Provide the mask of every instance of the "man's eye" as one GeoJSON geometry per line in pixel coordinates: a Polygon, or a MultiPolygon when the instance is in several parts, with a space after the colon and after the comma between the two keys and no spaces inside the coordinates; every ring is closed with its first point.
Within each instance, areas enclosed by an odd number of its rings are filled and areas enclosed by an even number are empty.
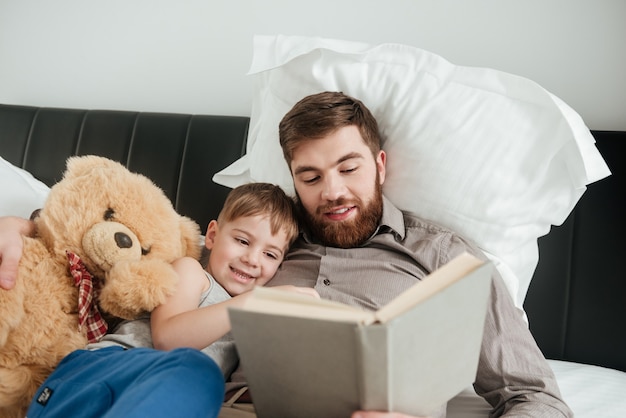
{"type": "Polygon", "coordinates": [[[354,172],[359,168],[357,167],[351,167],[353,168],[349,168],[342,170],[342,173],[350,173],[354,172]]]}
{"type": "Polygon", "coordinates": [[[319,178],[319,176],[315,176],[317,177],[302,179],[303,183],[308,184],[312,184],[316,182],[319,178]]]}

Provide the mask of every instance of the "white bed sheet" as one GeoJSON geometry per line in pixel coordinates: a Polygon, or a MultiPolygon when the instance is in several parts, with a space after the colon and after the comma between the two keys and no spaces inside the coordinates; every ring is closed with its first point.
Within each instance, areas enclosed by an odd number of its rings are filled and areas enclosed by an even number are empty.
{"type": "MultiPolygon", "coordinates": [[[[601,367],[562,361],[548,360],[557,378],[563,397],[575,414],[576,418],[626,418],[626,373],[616,370],[601,367]]],[[[487,418],[490,406],[469,387],[448,403],[447,418],[487,418]]]]}

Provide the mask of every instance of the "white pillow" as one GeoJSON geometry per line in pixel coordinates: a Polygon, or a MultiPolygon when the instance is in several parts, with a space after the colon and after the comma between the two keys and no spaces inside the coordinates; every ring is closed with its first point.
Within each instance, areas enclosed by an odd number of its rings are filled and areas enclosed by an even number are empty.
{"type": "Polygon", "coordinates": [[[521,307],[538,259],[537,238],[563,222],[589,184],[610,174],[589,131],[577,113],[560,100],[530,80],[491,69],[457,66],[430,52],[399,44],[370,45],[338,40],[280,36],[255,36],[253,61],[250,72],[256,79],[246,155],[214,176],[214,182],[230,187],[253,181],[273,182],[293,194],[293,183],[278,142],[278,124],[286,112],[304,96],[326,90],[341,91],[362,100],[378,120],[388,158],[384,193],[400,208],[450,228],[471,239],[495,261],[517,305],[521,307]]]}
{"type": "Polygon", "coordinates": [[[49,190],[48,186],[35,178],[28,172],[12,164],[0,157],[0,216],[18,216],[24,218],[29,218],[32,212],[36,209],[41,208],[48,194],[49,190]]]}

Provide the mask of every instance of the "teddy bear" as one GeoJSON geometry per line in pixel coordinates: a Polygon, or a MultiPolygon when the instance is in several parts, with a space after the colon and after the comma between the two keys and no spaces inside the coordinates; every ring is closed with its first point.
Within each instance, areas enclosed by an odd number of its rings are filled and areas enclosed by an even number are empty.
{"type": "Polygon", "coordinates": [[[62,179],[52,187],[43,206],[34,218],[36,232],[33,237],[25,237],[16,287],[9,291],[0,290],[0,417],[23,417],[35,391],[65,355],[100,339],[107,332],[107,318],[134,319],[158,306],[176,289],[177,276],[171,265],[172,261],[183,256],[199,258],[201,250],[200,229],[194,221],[177,213],[165,193],[147,177],[131,172],[120,163],[98,156],[69,157],[62,179]]]}

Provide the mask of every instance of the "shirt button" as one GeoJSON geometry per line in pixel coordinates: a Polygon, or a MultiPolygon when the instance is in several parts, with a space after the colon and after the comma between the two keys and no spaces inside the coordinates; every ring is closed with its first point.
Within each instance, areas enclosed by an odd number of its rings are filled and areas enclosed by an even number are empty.
{"type": "Polygon", "coordinates": [[[330,284],[330,280],[326,278],[326,279],[323,280],[324,285],[329,286],[330,284]]]}

